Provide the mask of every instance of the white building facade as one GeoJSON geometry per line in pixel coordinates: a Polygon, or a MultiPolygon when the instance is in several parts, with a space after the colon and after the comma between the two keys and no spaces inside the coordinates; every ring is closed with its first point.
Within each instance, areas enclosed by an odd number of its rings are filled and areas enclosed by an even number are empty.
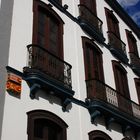
{"type": "Polygon", "coordinates": [[[139,55],[140,51],[140,30],[137,26],[123,10],[117,2],[118,1],[104,0],[101,1],[95,0],[23,0],[0,0],[0,16],[2,20],[0,20],[0,42],[1,46],[0,53],[0,79],[1,83],[0,90],[0,132],[1,140],[57,140],[111,140],[140,140],[139,132],[140,128],[140,61],[139,55]]]}

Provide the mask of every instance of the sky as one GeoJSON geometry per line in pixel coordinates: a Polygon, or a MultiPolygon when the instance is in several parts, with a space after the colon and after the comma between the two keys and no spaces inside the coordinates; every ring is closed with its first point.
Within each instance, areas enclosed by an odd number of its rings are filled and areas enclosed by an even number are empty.
{"type": "Polygon", "coordinates": [[[126,11],[137,24],[140,28],[140,0],[117,0],[120,4],[126,11]]]}

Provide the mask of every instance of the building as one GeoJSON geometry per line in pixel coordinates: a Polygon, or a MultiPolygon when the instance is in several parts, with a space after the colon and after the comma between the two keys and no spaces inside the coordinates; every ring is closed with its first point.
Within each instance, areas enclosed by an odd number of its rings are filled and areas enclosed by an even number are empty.
{"type": "Polygon", "coordinates": [[[139,136],[140,126],[140,60],[139,56],[140,50],[140,29],[123,10],[116,0],[37,0],[0,0],[0,43],[1,47],[0,54],[0,79],[1,83],[0,88],[0,128],[1,140],[55,140],[109,140],[140,140],[140,134],[139,136]]]}

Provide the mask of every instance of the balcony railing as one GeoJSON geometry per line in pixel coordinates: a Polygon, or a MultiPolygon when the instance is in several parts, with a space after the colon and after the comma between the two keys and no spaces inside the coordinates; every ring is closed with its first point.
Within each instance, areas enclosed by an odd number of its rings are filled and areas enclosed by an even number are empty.
{"type": "Polygon", "coordinates": [[[130,57],[130,61],[131,65],[132,65],[138,68],[139,70],[140,68],[140,58],[134,53],[129,52],[130,57]]]}
{"type": "Polygon", "coordinates": [[[114,106],[114,110],[118,110],[119,111],[124,112],[128,115],[130,115],[138,119],[140,119],[140,106],[132,101],[130,99],[126,98],[119,93],[115,90],[104,83],[98,80],[92,79],[91,80],[87,80],[86,82],[87,90],[87,98],[91,99],[92,100],[97,100],[102,101],[112,106],[113,108],[114,106]]]}
{"type": "Polygon", "coordinates": [[[42,47],[41,47],[38,45],[28,45],[28,65],[27,67],[33,71],[37,72],[42,73],[48,77],[51,78],[56,81],[64,85],[65,87],[70,88],[71,88],[71,67],[72,69],[71,65],[66,62],[62,60],[58,57],[48,51],[42,47]]]}
{"type": "Polygon", "coordinates": [[[85,6],[83,5],[78,5],[79,7],[79,12],[80,16],[79,17],[84,20],[84,21],[88,23],[93,27],[96,29],[94,30],[96,30],[100,33],[102,34],[102,26],[103,22],[91,11],[85,6]]]}
{"type": "Polygon", "coordinates": [[[108,31],[107,34],[108,32],[109,45],[117,50],[122,51],[125,55],[126,53],[126,48],[124,47],[126,47],[125,43],[121,40],[120,41],[120,37],[119,39],[113,32],[108,31]]]}

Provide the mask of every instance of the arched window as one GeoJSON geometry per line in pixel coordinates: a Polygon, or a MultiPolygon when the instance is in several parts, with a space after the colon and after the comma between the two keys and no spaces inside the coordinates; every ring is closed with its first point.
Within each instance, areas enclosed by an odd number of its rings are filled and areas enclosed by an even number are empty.
{"type": "Polygon", "coordinates": [[[84,5],[85,6],[96,15],[97,15],[96,6],[96,0],[80,0],[80,4],[84,5]]]}
{"type": "Polygon", "coordinates": [[[82,37],[83,49],[84,56],[85,70],[85,74],[86,80],[93,79],[93,78],[99,80],[104,81],[103,65],[102,54],[102,52],[94,42],[89,39],[85,37],[82,37]]]}
{"type": "Polygon", "coordinates": [[[28,131],[27,129],[28,136],[28,140],[65,140],[67,139],[66,134],[66,128],[68,127],[66,123],[60,118],[54,114],[50,112],[42,110],[35,110],[27,113],[28,117],[28,131]]]}
{"type": "Polygon", "coordinates": [[[114,74],[116,89],[118,94],[117,95],[118,101],[118,105],[121,110],[127,113],[132,114],[132,106],[130,101],[129,103],[130,97],[128,83],[127,77],[127,73],[125,69],[120,63],[120,62],[113,60],[112,62],[114,74]]]}
{"type": "Polygon", "coordinates": [[[138,98],[138,99],[140,105],[140,78],[134,78],[135,84],[136,89],[138,98]]]}
{"type": "Polygon", "coordinates": [[[97,88],[97,85],[102,85],[101,82],[104,82],[104,76],[103,67],[102,52],[94,42],[89,39],[85,37],[82,37],[83,49],[84,58],[85,74],[86,83],[87,91],[87,98],[91,98],[90,99],[97,97],[101,99],[102,99],[106,98],[104,97],[105,95],[103,91],[105,91],[104,86],[98,86],[97,88]],[[101,89],[102,87],[102,91],[101,89]],[[101,91],[103,92],[100,92],[101,91]]]}
{"type": "Polygon", "coordinates": [[[120,38],[119,26],[119,22],[115,15],[113,13],[113,11],[112,11],[107,8],[105,8],[106,20],[107,18],[108,31],[109,31],[113,33],[118,37],[120,38]]]}
{"type": "Polygon", "coordinates": [[[115,82],[116,86],[116,90],[119,92],[121,92],[119,93],[125,97],[130,98],[128,84],[127,77],[127,73],[125,69],[120,63],[120,62],[113,60],[112,62],[114,74],[115,82]]]}
{"type": "Polygon", "coordinates": [[[119,22],[115,15],[114,15],[113,11],[108,9],[109,8],[105,8],[106,17],[107,21],[108,30],[107,34],[108,32],[108,41],[110,46],[112,47],[116,50],[121,51],[122,54],[122,51],[125,55],[126,54],[125,47],[126,46],[124,42],[121,40],[119,28],[119,22]]]}
{"type": "Polygon", "coordinates": [[[140,61],[137,45],[137,41],[133,34],[132,33],[132,32],[126,29],[126,33],[128,44],[129,49],[130,63],[132,67],[132,68],[136,74],[138,74],[137,71],[139,71],[140,65],[140,61]],[[137,69],[135,72],[135,67],[137,69]]]}
{"type": "Polygon", "coordinates": [[[127,40],[128,42],[129,52],[134,54],[138,57],[139,57],[138,52],[137,45],[137,41],[133,34],[132,33],[132,32],[126,29],[125,31],[126,31],[127,40]]]}
{"type": "Polygon", "coordinates": [[[97,130],[93,131],[92,131],[88,134],[89,136],[89,140],[112,140],[107,134],[101,131],[97,130]]]}
{"type": "Polygon", "coordinates": [[[35,44],[39,45],[60,58],[63,59],[63,25],[64,23],[57,13],[48,5],[43,2],[42,2],[39,0],[34,0],[33,7],[33,44],[35,44]]]}

